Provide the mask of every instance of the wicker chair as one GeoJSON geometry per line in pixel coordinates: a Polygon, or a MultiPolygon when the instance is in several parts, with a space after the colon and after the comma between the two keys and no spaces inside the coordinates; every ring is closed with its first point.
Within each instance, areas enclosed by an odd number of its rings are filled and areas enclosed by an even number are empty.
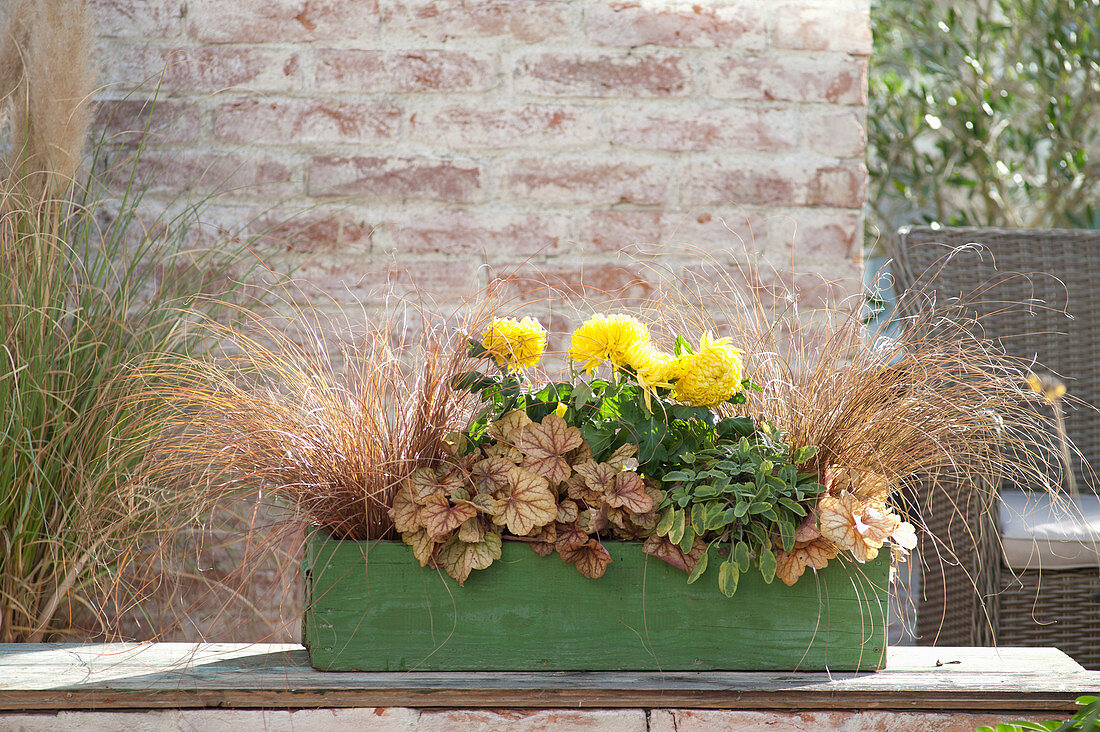
{"type": "MultiPolygon", "coordinates": [[[[896,291],[918,289],[934,296],[940,304],[954,297],[974,302],[968,313],[981,317],[986,337],[998,339],[1009,354],[1030,358],[1064,379],[1072,396],[1100,407],[1100,231],[909,227],[901,229],[889,245],[896,291]]],[[[1057,646],[1088,668],[1100,668],[1100,568],[1057,570],[1010,570],[1001,565],[995,504],[989,505],[994,492],[971,486],[926,486],[917,500],[926,523],[939,540],[936,546],[926,537],[920,547],[924,568],[922,579],[923,598],[918,604],[918,643],[947,645],[1057,646]]],[[[1100,410],[1083,408],[1067,412],[1067,430],[1095,475],[1100,475],[1100,410]]]]}

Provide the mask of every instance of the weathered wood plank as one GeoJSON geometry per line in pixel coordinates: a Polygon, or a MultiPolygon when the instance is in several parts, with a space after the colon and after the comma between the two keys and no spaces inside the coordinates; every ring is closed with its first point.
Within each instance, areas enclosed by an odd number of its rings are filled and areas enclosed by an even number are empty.
{"type": "Polygon", "coordinates": [[[708,570],[694,585],[687,585],[684,573],[642,552],[640,542],[608,542],[612,561],[600,581],[586,580],[556,557],[541,558],[525,545],[505,541],[501,559],[487,570],[473,573],[462,588],[440,571],[419,566],[403,542],[337,542],[318,532],[310,539],[304,568],[309,576],[305,632],[313,666],[328,670],[400,671],[633,670],[661,671],[734,670],[874,670],[884,662],[889,560],[887,551],[863,566],[836,561],[789,587],[778,581],[767,585],[756,571],[743,574],[735,597],[726,598],[717,589],[718,556],[712,556],[708,570]]]}
{"type": "Polygon", "coordinates": [[[1075,696],[1100,691],[1100,672],[1087,672],[1056,649],[1019,649],[891,648],[887,671],[857,674],[741,672],[440,673],[326,673],[311,669],[303,648],[289,645],[191,645],[187,644],[109,645],[40,645],[0,645],[0,709],[129,709],[226,707],[241,708],[308,708],[361,706],[571,708],[602,707],[840,710],[883,709],[918,710],[994,710],[1017,713],[1072,710],[1075,696]]]}

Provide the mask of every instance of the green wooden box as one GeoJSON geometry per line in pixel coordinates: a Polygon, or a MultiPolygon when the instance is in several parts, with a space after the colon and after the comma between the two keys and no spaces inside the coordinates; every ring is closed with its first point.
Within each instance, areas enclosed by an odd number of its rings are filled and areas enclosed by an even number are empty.
{"type": "Polygon", "coordinates": [[[734,598],[725,598],[716,587],[717,560],[712,556],[708,571],[689,587],[684,573],[642,552],[640,542],[606,542],[613,560],[602,579],[587,579],[555,555],[543,559],[521,542],[504,542],[502,558],[486,570],[473,572],[463,588],[439,570],[420,567],[405,543],[338,541],[319,531],[309,537],[303,570],[306,581],[306,606],[302,636],[314,668],[335,671],[538,671],[598,670],[667,671],[718,670],[848,671],[880,669],[884,664],[888,597],[889,552],[862,566],[834,561],[816,575],[810,570],[791,588],[777,581],[767,585],[755,571],[743,575],[734,598]]]}

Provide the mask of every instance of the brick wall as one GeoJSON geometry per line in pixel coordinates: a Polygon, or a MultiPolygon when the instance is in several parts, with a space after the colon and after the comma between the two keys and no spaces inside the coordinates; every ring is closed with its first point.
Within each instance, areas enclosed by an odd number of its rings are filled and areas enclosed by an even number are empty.
{"type": "MultiPolygon", "coordinates": [[[[319,309],[374,309],[385,289],[420,293],[444,306],[460,302],[499,274],[511,272],[556,285],[582,281],[602,290],[642,295],[651,287],[645,268],[619,255],[619,249],[644,242],[680,267],[694,264],[685,244],[728,262],[727,252],[760,256],[766,277],[779,278],[818,300],[822,278],[839,281],[840,295],[857,292],[864,177],[865,68],[871,43],[866,0],[232,0],[91,0],[100,24],[101,91],[100,126],[116,141],[133,144],[147,100],[158,95],[139,172],[151,186],[145,202],[152,210],[176,206],[181,193],[202,196],[218,190],[206,216],[215,226],[257,232],[275,227],[259,251],[278,271],[296,270],[312,287],[319,309]]],[[[166,639],[280,640],[295,635],[296,600],[274,590],[254,599],[258,614],[238,618],[216,593],[196,592],[182,603],[189,617],[158,609],[166,639]]],[[[275,572],[264,584],[270,591],[294,582],[275,572]]],[[[133,631],[148,638],[149,625],[133,631]]]]}
{"type": "Polygon", "coordinates": [[[712,253],[727,249],[758,254],[798,288],[814,287],[821,277],[844,280],[840,292],[856,291],[865,180],[863,129],[866,63],[871,43],[866,0],[269,0],[92,0],[101,26],[103,101],[126,99],[113,116],[111,134],[133,126],[142,102],[160,84],[151,141],[140,170],[153,185],[149,203],[173,201],[181,190],[222,191],[208,217],[228,227],[259,217],[253,232],[295,212],[262,253],[279,269],[293,268],[338,304],[376,301],[379,286],[422,291],[443,303],[459,301],[493,277],[518,266],[521,274],[557,284],[582,279],[603,289],[647,290],[645,271],[618,256],[619,248],[636,243],[693,245],[712,253]]]}

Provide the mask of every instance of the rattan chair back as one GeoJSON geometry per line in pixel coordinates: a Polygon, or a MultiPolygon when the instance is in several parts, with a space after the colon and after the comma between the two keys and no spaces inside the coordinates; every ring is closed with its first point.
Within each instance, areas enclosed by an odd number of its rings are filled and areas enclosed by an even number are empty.
{"type": "MultiPolygon", "coordinates": [[[[937,309],[958,307],[964,315],[976,317],[985,337],[998,341],[1009,354],[1036,361],[1035,371],[1049,371],[1063,380],[1073,398],[1067,404],[1067,431],[1086,461],[1075,465],[1075,475],[1100,475],[1100,363],[1100,231],[913,227],[902,228],[888,246],[896,292],[924,292],[924,297],[901,297],[902,316],[934,299],[937,309]]],[[[1087,667],[1100,668],[1100,569],[1013,572],[1001,566],[990,486],[925,485],[918,500],[923,518],[935,538],[925,537],[921,542],[923,598],[918,607],[918,642],[945,645],[1052,645],[1062,649],[1087,667]]]]}

